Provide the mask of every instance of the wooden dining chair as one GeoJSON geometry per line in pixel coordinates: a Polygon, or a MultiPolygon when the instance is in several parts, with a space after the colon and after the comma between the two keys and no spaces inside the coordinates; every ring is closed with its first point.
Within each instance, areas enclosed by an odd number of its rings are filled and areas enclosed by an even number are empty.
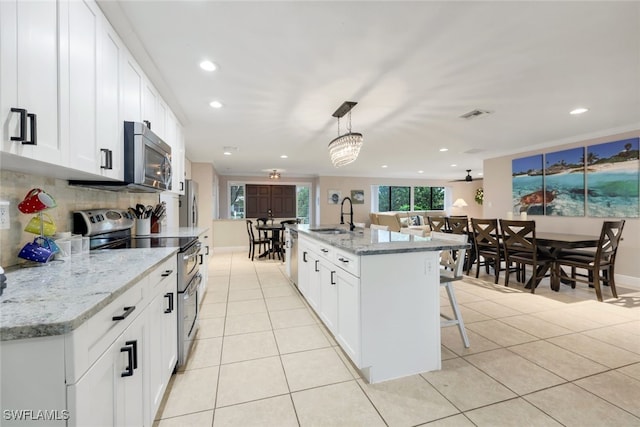
{"type": "MultiPolygon", "coordinates": [[[[453,282],[463,278],[463,261],[465,258],[466,248],[454,250],[444,250],[440,252],[440,286],[445,287],[454,316],[450,317],[442,313],[441,316],[444,320],[441,321],[441,327],[454,326],[458,326],[459,332],[466,349],[470,347],[469,341],[460,309],[458,305],[453,286],[453,282]]],[[[434,240],[443,240],[458,243],[467,243],[468,238],[468,234],[457,234],[438,232],[431,232],[431,238],[434,240]]]]}
{"type": "Polygon", "coordinates": [[[246,220],[247,231],[249,238],[249,257],[253,262],[255,254],[255,249],[256,245],[261,252],[264,245],[264,250],[268,250],[270,246],[270,239],[260,238],[256,239],[254,234],[253,227],[253,222],[250,220],[246,220]]]}
{"type": "Polygon", "coordinates": [[[500,226],[506,265],[505,272],[505,286],[508,286],[511,269],[507,267],[513,264],[524,266],[527,265],[532,265],[531,289],[531,293],[534,293],[539,279],[539,271],[548,269],[555,260],[544,253],[539,251],[536,240],[535,225],[535,221],[507,220],[500,219],[500,226]]]}
{"type": "MultiPolygon", "coordinates": [[[[501,264],[505,259],[504,252],[501,246],[497,219],[482,219],[472,218],[471,220],[476,259],[476,278],[479,277],[480,266],[484,266],[487,273],[489,273],[489,268],[493,267],[495,279],[493,283],[497,284],[499,280],[499,276],[501,269],[501,264]]],[[[468,266],[467,275],[470,271],[472,266],[468,266]]]]}
{"type": "Polygon", "coordinates": [[[452,216],[446,217],[447,225],[447,230],[454,234],[468,234],[468,218],[465,214],[461,216],[452,216]]]}
{"type": "Polygon", "coordinates": [[[608,284],[611,289],[613,297],[617,299],[617,293],[615,285],[614,273],[615,259],[625,222],[625,220],[618,221],[604,221],[602,227],[598,245],[595,252],[579,251],[572,251],[565,254],[561,253],[557,259],[555,265],[555,273],[559,278],[561,266],[571,267],[571,276],[563,279],[571,281],[572,288],[575,288],[577,282],[587,283],[595,288],[597,299],[603,301],[600,283],[602,282],[608,284]],[[578,274],[575,269],[583,269],[587,271],[587,274],[578,274]],[[602,271],[603,275],[599,275],[602,271]]]}
{"type": "Polygon", "coordinates": [[[444,232],[448,231],[447,228],[447,222],[446,217],[442,216],[428,216],[427,218],[431,231],[440,232],[444,232]]]}

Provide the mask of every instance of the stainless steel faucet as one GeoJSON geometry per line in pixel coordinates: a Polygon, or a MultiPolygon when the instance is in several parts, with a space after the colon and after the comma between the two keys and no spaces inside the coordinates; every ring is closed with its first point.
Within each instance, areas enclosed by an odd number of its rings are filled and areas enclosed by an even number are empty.
{"type": "Polygon", "coordinates": [[[349,211],[350,217],[350,221],[349,223],[350,227],[350,231],[354,231],[355,227],[353,219],[353,208],[352,201],[349,197],[345,197],[342,201],[341,203],[340,220],[340,224],[344,224],[344,220],[343,215],[344,215],[343,211],[343,207],[344,203],[348,200],[350,205],[350,213],[349,211]]]}

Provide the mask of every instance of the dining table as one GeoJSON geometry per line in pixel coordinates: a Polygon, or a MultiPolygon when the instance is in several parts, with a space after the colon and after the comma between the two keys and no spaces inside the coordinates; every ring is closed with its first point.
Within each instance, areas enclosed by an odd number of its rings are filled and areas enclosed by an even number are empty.
{"type": "Polygon", "coordinates": [[[275,254],[280,255],[280,234],[285,228],[284,224],[278,223],[273,223],[271,224],[260,224],[255,226],[257,230],[262,231],[269,233],[268,237],[271,242],[270,247],[266,251],[259,255],[259,258],[265,258],[275,253],[275,254]]]}
{"type": "MultiPolygon", "coordinates": [[[[599,242],[599,236],[593,235],[585,235],[568,233],[546,232],[536,232],[536,242],[538,250],[554,260],[560,256],[563,250],[569,250],[585,248],[594,248],[598,246],[599,242]]],[[[536,272],[537,282],[534,286],[537,286],[550,268],[555,269],[555,262],[540,266],[536,272]]],[[[561,277],[556,277],[551,274],[551,289],[558,292],[562,280],[562,276],[567,276],[560,268],[561,277]]],[[[530,289],[532,285],[532,278],[530,278],[525,287],[530,289]]]]}

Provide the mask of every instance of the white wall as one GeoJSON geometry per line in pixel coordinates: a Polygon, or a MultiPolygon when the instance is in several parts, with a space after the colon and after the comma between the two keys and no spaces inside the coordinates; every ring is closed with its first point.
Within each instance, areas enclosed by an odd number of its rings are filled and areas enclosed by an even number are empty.
{"type": "MultiPolygon", "coordinates": [[[[507,211],[512,211],[512,194],[511,161],[516,158],[526,157],[535,154],[548,153],[570,148],[587,146],[595,144],[620,140],[640,136],[640,130],[607,136],[577,141],[568,144],[558,145],[548,149],[531,151],[485,160],[483,165],[484,175],[484,195],[483,216],[487,218],[501,218],[505,216],[507,211]]],[[[626,218],[622,241],[618,253],[616,263],[616,277],[620,276],[618,283],[640,286],[640,218],[626,218]]],[[[581,217],[529,216],[536,220],[536,229],[551,232],[562,232],[592,235],[599,235],[602,223],[607,218],[581,217]]]]}

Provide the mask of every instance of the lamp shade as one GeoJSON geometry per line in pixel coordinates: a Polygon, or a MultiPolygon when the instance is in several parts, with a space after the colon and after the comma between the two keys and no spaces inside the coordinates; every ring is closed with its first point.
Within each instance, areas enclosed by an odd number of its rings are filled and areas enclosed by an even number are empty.
{"type": "Polygon", "coordinates": [[[452,205],[454,207],[460,208],[468,206],[468,204],[461,198],[457,198],[452,205]]]}

